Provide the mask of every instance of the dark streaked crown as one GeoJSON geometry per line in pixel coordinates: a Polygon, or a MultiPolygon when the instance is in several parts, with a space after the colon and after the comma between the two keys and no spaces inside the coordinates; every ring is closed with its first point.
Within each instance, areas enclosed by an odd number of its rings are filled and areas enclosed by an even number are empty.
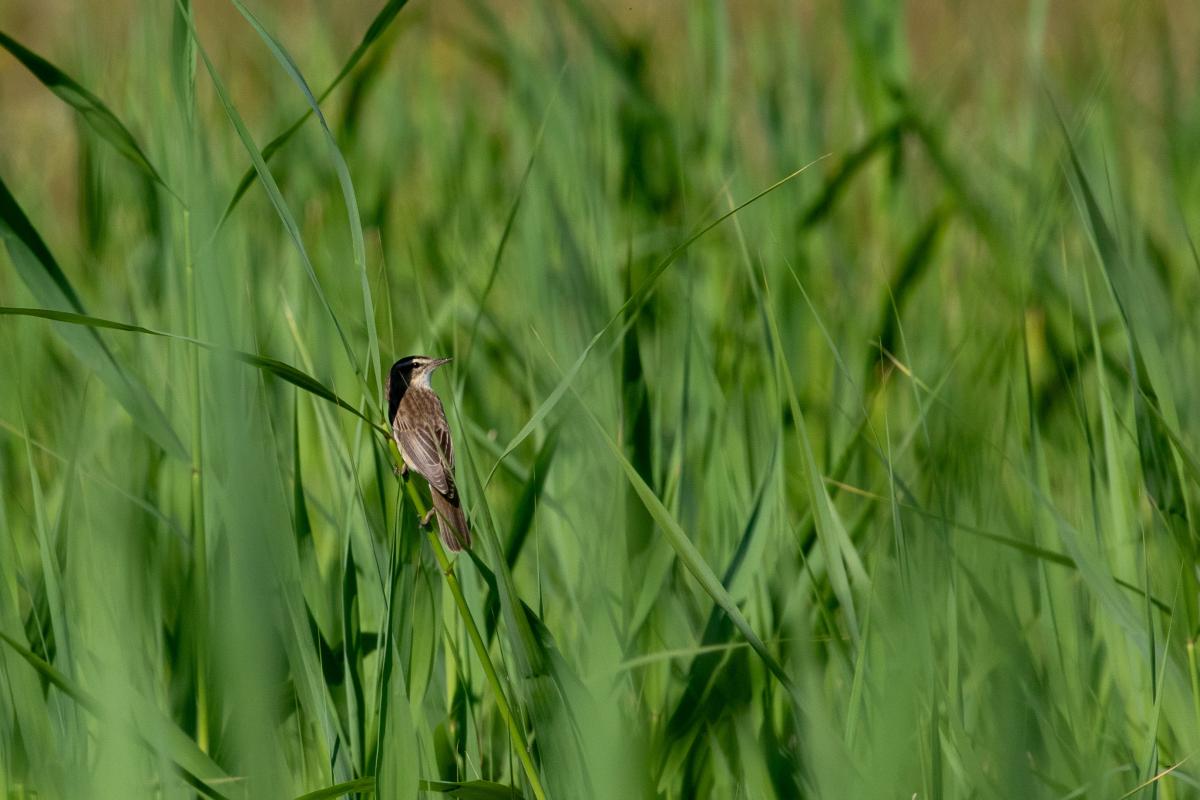
{"type": "Polygon", "coordinates": [[[440,360],[421,355],[409,355],[395,362],[390,369],[386,391],[388,403],[388,418],[389,422],[394,419],[400,403],[412,380],[413,373],[421,368],[440,360]]]}
{"type": "Polygon", "coordinates": [[[423,357],[419,356],[407,356],[395,362],[390,369],[387,387],[388,401],[388,422],[394,420],[401,401],[408,387],[413,371],[417,364],[423,357]]]}

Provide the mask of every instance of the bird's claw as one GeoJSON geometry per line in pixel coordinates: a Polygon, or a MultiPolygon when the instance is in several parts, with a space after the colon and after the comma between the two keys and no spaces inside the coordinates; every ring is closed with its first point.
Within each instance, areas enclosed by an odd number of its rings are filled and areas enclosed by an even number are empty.
{"type": "Polygon", "coordinates": [[[422,527],[428,527],[431,519],[435,513],[435,509],[429,509],[423,516],[420,523],[422,527]]]}
{"type": "Polygon", "coordinates": [[[394,475],[400,478],[405,478],[407,475],[408,469],[406,464],[402,463],[398,466],[394,465],[393,470],[394,475]]]}

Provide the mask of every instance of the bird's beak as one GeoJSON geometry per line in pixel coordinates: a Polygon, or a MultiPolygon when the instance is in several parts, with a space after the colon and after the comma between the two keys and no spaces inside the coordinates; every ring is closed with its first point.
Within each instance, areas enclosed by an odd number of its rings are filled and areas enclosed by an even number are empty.
{"type": "Polygon", "coordinates": [[[431,370],[441,366],[453,360],[450,356],[445,358],[434,359],[429,363],[427,368],[431,370]]]}

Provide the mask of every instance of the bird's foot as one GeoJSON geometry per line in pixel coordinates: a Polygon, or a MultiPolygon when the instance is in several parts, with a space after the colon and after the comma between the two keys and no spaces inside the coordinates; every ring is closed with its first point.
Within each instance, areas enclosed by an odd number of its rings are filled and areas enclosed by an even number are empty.
{"type": "Polygon", "coordinates": [[[430,508],[424,515],[421,520],[421,527],[428,527],[431,520],[435,512],[435,509],[430,508]]]}
{"type": "Polygon", "coordinates": [[[408,468],[406,463],[402,463],[398,466],[394,465],[393,468],[394,475],[402,479],[407,477],[408,468]]]}

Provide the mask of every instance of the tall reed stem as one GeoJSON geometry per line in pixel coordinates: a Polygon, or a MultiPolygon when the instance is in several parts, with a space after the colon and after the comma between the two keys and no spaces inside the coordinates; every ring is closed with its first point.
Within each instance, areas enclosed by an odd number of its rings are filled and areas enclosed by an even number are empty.
{"type": "MultiPolygon", "coordinates": [[[[486,644],[474,620],[451,562],[444,549],[438,535],[430,526],[426,531],[429,542],[452,594],[459,613],[464,623],[476,654],[480,661],[495,697],[498,708],[507,725],[510,734],[517,745],[517,753],[531,788],[537,800],[545,800],[546,796],[530,753],[524,730],[515,718],[508,702],[486,644]]],[[[408,496],[420,518],[425,518],[426,507],[412,480],[407,477],[403,479],[408,496]]]]}

